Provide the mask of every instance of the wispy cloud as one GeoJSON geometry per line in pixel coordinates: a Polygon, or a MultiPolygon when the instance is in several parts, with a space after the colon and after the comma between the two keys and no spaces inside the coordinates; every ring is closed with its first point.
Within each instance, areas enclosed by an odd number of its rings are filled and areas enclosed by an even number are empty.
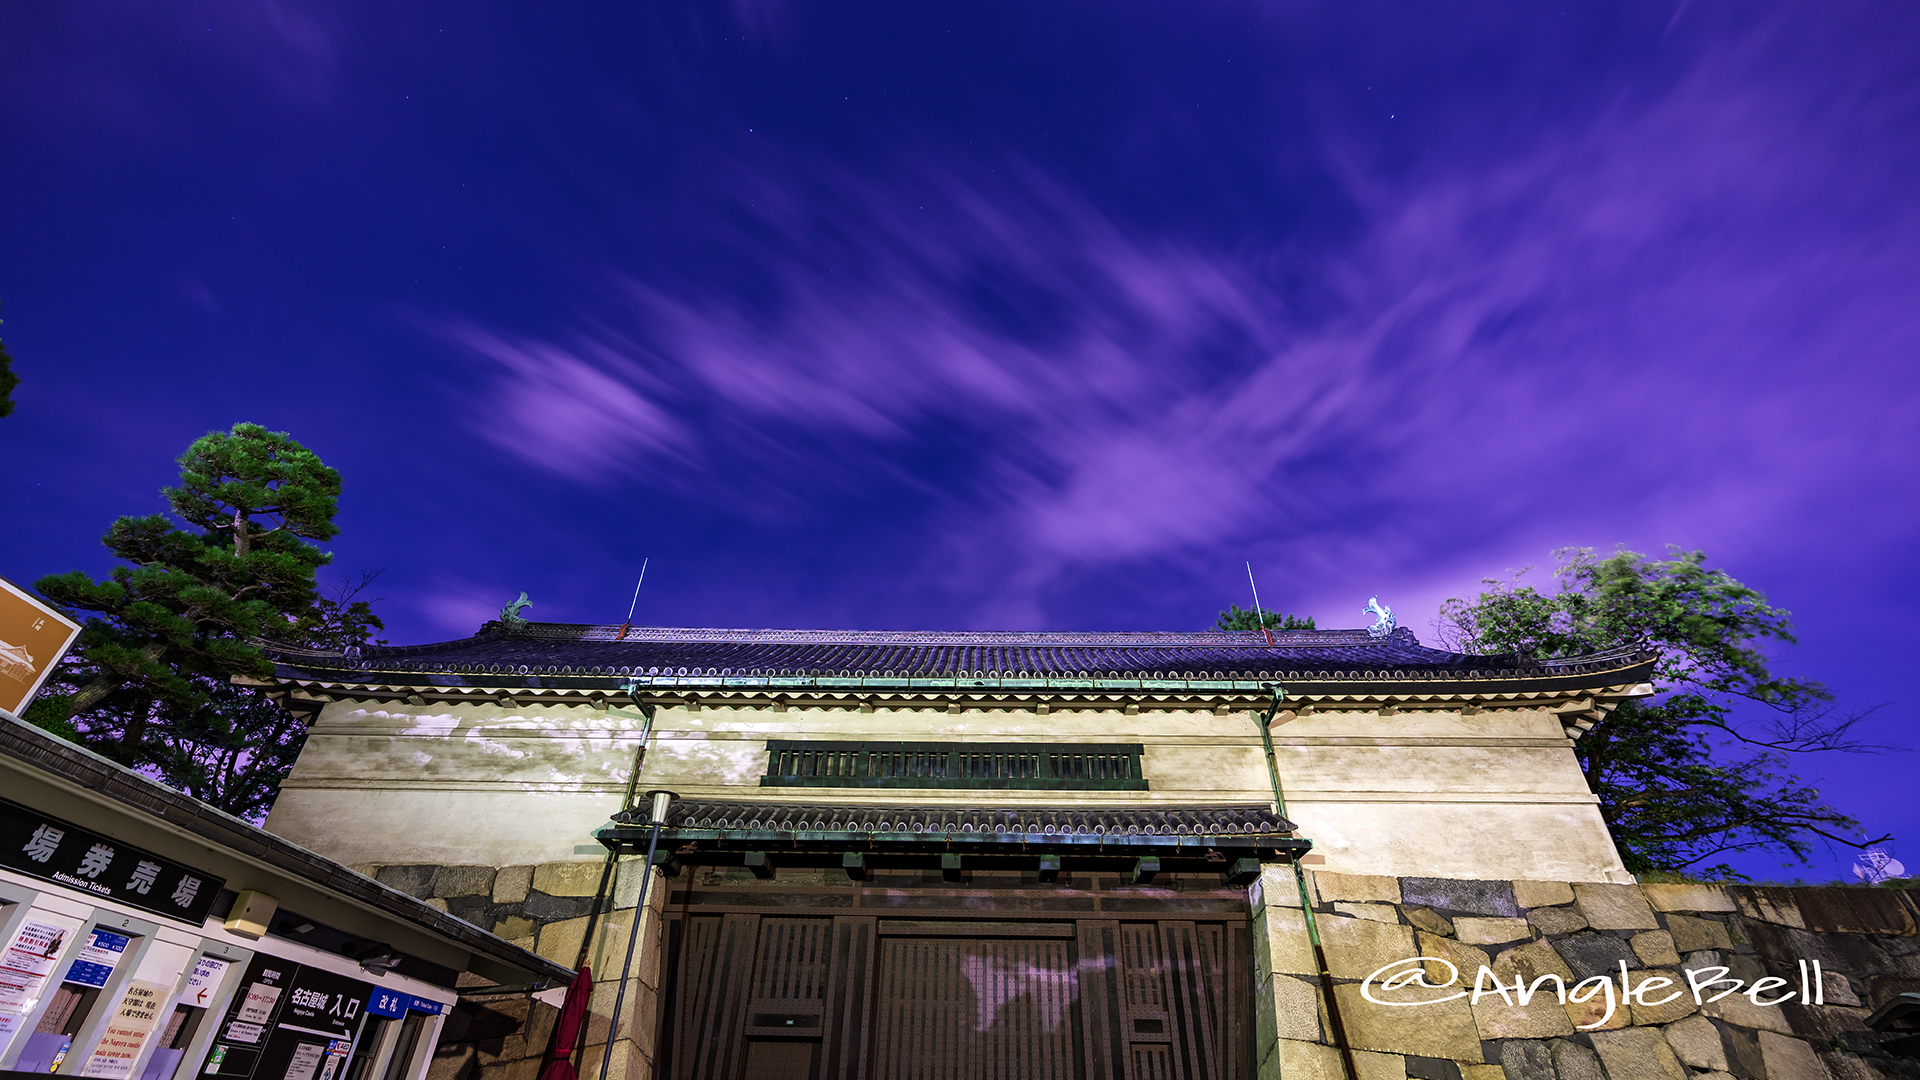
{"type": "MultiPolygon", "coordinates": [[[[948,496],[971,525],[939,542],[943,559],[988,537],[1017,563],[1001,615],[1031,618],[1036,597],[1067,567],[1242,546],[1295,568],[1326,561],[1325,532],[1339,525],[1346,562],[1424,589],[1397,567],[1413,562],[1453,574],[1448,553],[1647,533],[1753,544],[1844,486],[1884,484],[1920,463],[1899,411],[1920,379],[1902,359],[1920,339],[1920,216],[1862,137],[1894,133],[1914,106],[1845,82],[1782,85],[1764,35],[1708,54],[1659,94],[1627,94],[1577,125],[1491,159],[1483,150],[1437,153],[1388,180],[1354,138],[1330,123],[1323,151],[1366,225],[1339,249],[1226,252],[1129,224],[1036,164],[955,159],[879,174],[796,153],[782,176],[740,168],[727,183],[749,224],[731,238],[772,285],[772,301],[653,279],[582,316],[625,328],[626,345],[588,331],[563,344],[517,343],[465,330],[467,343],[505,367],[492,393],[496,438],[537,465],[583,480],[649,473],[661,455],[686,455],[704,484],[737,483],[721,459],[745,429],[758,439],[846,438],[885,458],[949,433],[969,459],[948,496]],[[1306,312],[1278,286],[1276,268],[1313,275],[1328,298],[1306,312]],[[1863,380],[1887,388],[1878,404],[1860,402],[1863,380]]],[[[759,463],[800,488],[828,481],[817,454],[759,463]]]]}

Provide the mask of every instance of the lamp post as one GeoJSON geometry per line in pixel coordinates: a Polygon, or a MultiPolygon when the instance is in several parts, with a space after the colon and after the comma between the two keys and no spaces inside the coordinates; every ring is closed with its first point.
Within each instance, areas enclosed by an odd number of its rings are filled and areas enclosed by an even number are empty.
{"type": "Polygon", "coordinates": [[[653,862],[661,829],[665,824],[670,803],[677,795],[663,788],[646,792],[652,799],[651,825],[650,836],[640,892],[637,900],[613,1010],[599,1074],[600,1080],[606,1080],[624,1001],[625,989],[639,934],[641,921],[647,909],[647,900],[653,872],[653,862]]]}

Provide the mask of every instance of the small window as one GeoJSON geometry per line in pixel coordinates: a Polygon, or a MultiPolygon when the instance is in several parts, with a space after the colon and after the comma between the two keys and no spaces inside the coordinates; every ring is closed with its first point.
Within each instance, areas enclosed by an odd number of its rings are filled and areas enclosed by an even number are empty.
{"type": "Polygon", "coordinates": [[[760,785],[774,787],[948,788],[1054,790],[1146,790],[1149,786],[1142,769],[1143,744],[880,743],[770,740],[767,769],[760,785]]]}

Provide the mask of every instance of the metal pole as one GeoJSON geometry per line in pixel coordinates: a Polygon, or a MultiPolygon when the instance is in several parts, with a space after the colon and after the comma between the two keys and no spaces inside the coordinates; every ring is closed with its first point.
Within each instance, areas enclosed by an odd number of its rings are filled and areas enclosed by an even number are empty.
{"type": "MultiPolygon", "coordinates": [[[[1323,1000],[1327,1008],[1331,1032],[1342,1058],[1347,1080],[1358,1080],[1358,1072],[1335,995],[1333,979],[1319,933],[1302,866],[1297,852],[1291,860],[1305,925],[1318,968],[1323,1000]]],[[[1286,809],[1269,728],[1284,697],[1284,690],[1276,684],[1272,686],[1272,701],[1265,715],[1257,720],[1263,742],[1277,812],[1285,817],[1286,809]]]]}
{"type": "Polygon", "coordinates": [[[650,793],[654,799],[649,845],[643,869],[642,885],[636,905],[606,1042],[603,1051],[599,1080],[606,1080],[624,1001],[625,986],[628,979],[642,920],[646,912],[648,895],[653,874],[653,862],[661,829],[665,822],[667,808],[673,797],[672,792],[656,791],[650,793]]]}

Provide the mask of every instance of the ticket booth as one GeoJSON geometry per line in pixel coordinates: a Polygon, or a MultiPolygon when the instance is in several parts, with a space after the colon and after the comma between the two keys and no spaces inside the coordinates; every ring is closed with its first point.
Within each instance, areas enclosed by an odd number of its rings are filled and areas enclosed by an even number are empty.
{"type": "Polygon", "coordinates": [[[443,912],[0,713],[0,1070],[141,1080],[420,1080],[461,983],[539,987],[565,984],[573,973],[443,912]]]}

